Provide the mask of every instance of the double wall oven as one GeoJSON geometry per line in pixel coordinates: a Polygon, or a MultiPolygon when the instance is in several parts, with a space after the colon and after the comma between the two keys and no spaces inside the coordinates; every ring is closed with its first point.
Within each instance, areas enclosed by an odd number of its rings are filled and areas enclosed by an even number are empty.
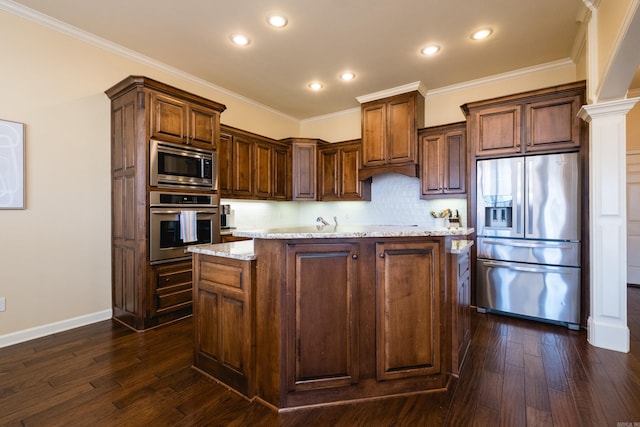
{"type": "Polygon", "coordinates": [[[219,198],[213,191],[217,188],[216,171],[216,154],[212,151],[152,140],[150,144],[150,185],[159,189],[149,192],[149,242],[150,264],[157,264],[190,259],[192,255],[184,250],[191,245],[218,243],[220,239],[219,222],[219,198]]]}

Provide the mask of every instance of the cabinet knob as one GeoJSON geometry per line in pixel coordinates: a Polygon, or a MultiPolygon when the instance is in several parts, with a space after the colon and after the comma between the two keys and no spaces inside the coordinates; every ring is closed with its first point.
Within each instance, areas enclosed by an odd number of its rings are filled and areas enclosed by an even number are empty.
{"type": "Polygon", "coordinates": [[[356,260],[358,259],[358,255],[356,254],[352,254],[352,259],[356,260]]]}
{"type": "Polygon", "coordinates": [[[380,253],[379,256],[381,258],[385,258],[385,254],[384,253],[380,253]]]}

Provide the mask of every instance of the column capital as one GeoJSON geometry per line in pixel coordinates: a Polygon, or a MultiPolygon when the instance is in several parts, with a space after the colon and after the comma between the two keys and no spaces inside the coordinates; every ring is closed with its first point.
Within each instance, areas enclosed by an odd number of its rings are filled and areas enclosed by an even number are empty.
{"type": "Polygon", "coordinates": [[[640,99],[640,97],[630,98],[605,102],[601,102],[596,104],[589,104],[582,107],[578,113],[578,117],[585,121],[590,122],[592,119],[610,116],[622,115],[626,115],[640,99]]]}

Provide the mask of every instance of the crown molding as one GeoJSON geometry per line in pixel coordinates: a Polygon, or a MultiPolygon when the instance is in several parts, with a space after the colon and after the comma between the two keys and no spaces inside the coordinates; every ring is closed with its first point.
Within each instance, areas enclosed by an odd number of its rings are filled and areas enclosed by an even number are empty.
{"type": "Polygon", "coordinates": [[[421,81],[415,82],[392,88],[369,94],[356,97],[356,98],[360,104],[401,94],[416,91],[420,92],[424,96],[426,96],[426,87],[421,81]]]}

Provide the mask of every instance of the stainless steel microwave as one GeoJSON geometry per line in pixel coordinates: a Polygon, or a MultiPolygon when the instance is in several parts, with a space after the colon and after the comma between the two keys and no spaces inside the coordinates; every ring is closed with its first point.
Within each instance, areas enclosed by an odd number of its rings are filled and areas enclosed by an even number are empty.
{"type": "Polygon", "coordinates": [[[172,188],[206,190],[217,190],[216,152],[209,150],[155,140],[150,141],[150,185],[161,188],[172,188]]]}

